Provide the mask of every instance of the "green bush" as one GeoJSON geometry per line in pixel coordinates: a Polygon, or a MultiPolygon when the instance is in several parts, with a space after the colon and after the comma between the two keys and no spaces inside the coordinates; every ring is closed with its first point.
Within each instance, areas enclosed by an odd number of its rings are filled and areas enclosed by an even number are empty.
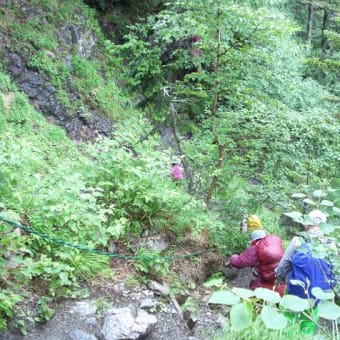
{"type": "Polygon", "coordinates": [[[44,50],[36,52],[28,61],[28,67],[35,68],[42,71],[47,75],[53,85],[54,84],[57,88],[61,88],[69,75],[69,71],[63,62],[55,60],[45,51],[44,50]]]}
{"type": "Polygon", "coordinates": [[[278,330],[273,330],[266,328],[263,322],[260,318],[257,318],[251,325],[240,331],[234,329],[231,325],[229,320],[227,324],[223,329],[223,331],[214,334],[211,338],[211,340],[240,340],[238,339],[251,340],[259,338],[266,340],[272,340],[273,338],[281,340],[284,340],[293,338],[297,340],[304,340],[307,338],[305,336],[300,334],[298,325],[289,326],[282,331],[278,330]]]}
{"type": "Polygon", "coordinates": [[[136,255],[137,257],[136,261],[134,261],[134,265],[137,270],[148,275],[150,277],[154,279],[158,279],[165,277],[169,274],[169,270],[170,262],[163,258],[163,256],[158,252],[147,249],[142,249],[142,248],[138,250],[136,255]]]}
{"type": "MultiPolygon", "coordinates": [[[[228,338],[236,339],[237,335],[242,336],[246,339],[256,338],[262,336],[267,339],[276,335],[283,339],[290,338],[293,336],[300,338],[306,338],[300,327],[300,322],[304,319],[319,326],[317,333],[321,335],[330,331],[323,328],[320,320],[316,319],[310,303],[307,299],[303,299],[292,295],[284,295],[282,298],[278,293],[268,289],[262,288],[257,288],[253,291],[243,288],[221,289],[221,287],[212,294],[208,302],[209,304],[219,304],[231,306],[228,310],[229,322],[227,325],[225,332],[230,332],[228,338]]],[[[318,307],[318,312],[320,317],[333,323],[333,336],[336,336],[337,332],[336,320],[340,317],[340,308],[334,302],[334,293],[324,292],[319,288],[315,288],[313,292],[321,301],[318,307]]]]}

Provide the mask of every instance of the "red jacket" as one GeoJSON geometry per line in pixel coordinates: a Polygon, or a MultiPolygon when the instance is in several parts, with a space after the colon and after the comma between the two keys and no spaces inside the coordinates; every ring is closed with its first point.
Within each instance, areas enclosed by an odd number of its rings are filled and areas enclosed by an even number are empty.
{"type": "MultiPolygon", "coordinates": [[[[275,289],[282,296],[284,293],[285,286],[283,284],[279,287],[275,287],[275,270],[280,260],[276,260],[273,262],[270,261],[270,255],[268,258],[269,261],[265,263],[259,263],[258,253],[259,249],[257,249],[256,244],[262,240],[254,240],[250,246],[239,255],[232,255],[230,262],[234,267],[239,268],[252,267],[255,278],[250,283],[250,288],[253,289],[260,287],[271,289],[275,289]]],[[[274,253],[283,252],[282,244],[279,238],[274,236],[274,238],[278,248],[274,253]]]]}
{"type": "Polygon", "coordinates": [[[258,265],[258,260],[256,250],[256,246],[254,242],[252,242],[252,245],[245,250],[239,255],[232,255],[232,256],[230,261],[233,266],[237,268],[254,267],[256,268],[258,265]]]}

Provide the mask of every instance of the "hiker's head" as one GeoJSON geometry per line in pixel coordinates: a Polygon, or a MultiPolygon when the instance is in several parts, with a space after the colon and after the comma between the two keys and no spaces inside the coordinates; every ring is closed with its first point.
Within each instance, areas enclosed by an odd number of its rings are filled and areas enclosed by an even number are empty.
{"type": "Polygon", "coordinates": [[[260,219],[257,215],[250,215],[248,218],[248,230],[251,232],[262,228],[262,223],[260,219]]]}
{"type": "Polygon", "coordinates": [[[192,42],[197,42],[201,40],[201,37],[198,35],[194,35],[192,38],[192,42]]]}
{"type": "Polygon", "coordinates": [[[265,230],[261,229],[260,229],[253,231],[251,234],[251,240],[254,241],[264,238],[266,235],[266,234],[265,230]]]}
{"type": "Polygon", "coordinates": [[[322,211],[318,210],[314,210],[310,212],[308,216],[311,221],[311,224],[309,224],[306,226],[308,230],[311,227],[319,226],[321,223],[325,223],[327,222],[327,218],[326,216],[322,211]]]}

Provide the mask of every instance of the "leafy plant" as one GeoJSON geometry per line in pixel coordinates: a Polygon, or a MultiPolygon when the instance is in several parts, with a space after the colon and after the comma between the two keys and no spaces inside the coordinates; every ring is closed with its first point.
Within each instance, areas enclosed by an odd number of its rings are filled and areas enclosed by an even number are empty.
{"type": "Polygon", "coordinates": [[[30,59],[28,63],[28,67],[35,68],[44,72],[49,78],[52,83],[59,88],[61,88],[69,74],[68,70],[64,64],[55,60],[45,51],[41,50],[34,54],[30,59]]]}
{"type": "Polygon", "coordinates": [[[154,278],[165,277],[169,272],[170,262],[165,259],[161,256],[159,252],[154,251],[147,249],[139,248],[136,254],[137,258],[134,264],[135,268],[139,271],[147,274],[154,278]]]}
{"type": "Polygon", "coordinates": [[[96,300],[96,313],[102,315],[109,309],[111,308],[111,304],[106,300],[103,298],[99,298],[101,299],[96,300]]]}
{"type": "MultiPolygon", "coordinates": [[[[229,312],[230,318],[230,325],[233,330],[238,331],[248,328],[260,318],[266,328],[269,329],[283,331],[289,324],[289,320],[285,313],[295,313],[297,318],[301,315],[309,319],[312,318],[310,312],[311,308],[308,301],[292,295],[286,295],[281,298],[279,294],[270,290],[263,288],[257,288],[253,291],[247,289],[235,287],[231,289],[221,289],[212,293],[208,303],[213,304],[222,304],[232,306],[229,312]]],[[[326,294],[319,289],[314,291],[317,297],[322,301],[319,306],[320,313],[320,317],[335,322],[340,316],[340,308],[334,302],[334,294],[330,293],[326,294]]],[[[315,322],[318,321],[311,319],[315,322]]]]}
{"type": "Polygon", "coordinates": [[[266,7],[264,2],[253,2],[250,9],[248,4],[222,1],[188,1],[166,2],[164,10],[132,26],[123,44],[117,46],[107,41],[107,49],[112,55],[112,61],[121,66],[127,82],[133,89],[143,94],[143,101],[152,119],[174,126],[174,111],[178,133],[190,133],[190,140],[179,140],[181,152],[190,156],[189,167],[195,171],[195,193],[201,197],[204,192],[208,206],[211,200],[216,200],[210,208],[229,203],[224,197],[230,197],[229,186],[241,174],[245,181],[244,187],[250,186],[251,196],[258,206],[271,201],[273,192],[283,205],[287,202],[286,192],[294,185],[318,180],[322,177],[334,176],[337,162],[333,147],[329,148],[336,139],[338,129],[333,113],[333,109],[321,100],[327,94],[317,82],[302,77],[304,51],[295,43],[293,35],[298,28],[296,24],[284,17],[275,5],[266,7]],[[262,183],[260,198],[257,194],[258,186],[252,183],[262,183]],[[191,53],[194,48],[199,48],[199,54],[193,58],[191,53]],[[202,26],[202,16],[210,24],[202,26]],[[192,42],[192,36],[201,37],[197,42],[192,42]],[[148,105],[156,105],[159,110],[149,109],[148,105]]]}
{"type": "Polygon", "coordinates": [[[14,294],[12,290],[6,289],[2,289],[0,292],[0,330],[3,330],[7,328],[7,319],[13,317],[13,312],[15,304],[22,300],[22,297],[18,294],[14,294]]]}
{"type": "Polygon", "coordinates": [[[266,340],[270,340],[274,338],[282,340],[293,338],[297,340],[304,340],[307,338],[305,336],[300,334],[299,331],[298,325],[289,325],[283,330],[275,330],[266,328],[261,318],[257,317],[249,326],[244,328],[241,330],[237,330],[233,328],[229,319],[221,332],[216,332],[216,334],[212,336],[212,340],[228,340],[249,339],[260,338],[266,340]]]}
{"type": "Polygon", "coordinates": [[[38,302],[38,309],[39,321],[42,322],[49,321],[54,314],[54,310],[51,308],[50,308],[48,303],[52,300],[51,299],[47,297],[41,297],[38,302]]]}
{"type": "MultiPolygon", "coordinates": [[[[316,209],[322,210],[328,217],[327,223],[321,223],[320,228],[327,237],[331,245],[325,244],[321,244],[313,239],[311,243],[313,252],[318,257],[327,259],[332,265],[332,269],[334,272],[335,277],[339,277],[340,269],[340,263],[338,255],[340,238],[339,240],[338,223],[340,214],[340,210],[333,202],[326,197],[337,191],[329,187],[322,189],[315,189],[310,194],[308,186],[303,192],[297,192],[292,195],[296,203],[295,207],[300,209],[307,214],[303,214],[299,209],[285,214],[298,224],[306,225],[312,223],[308,214],[309,211],[316,209]]],[[[337,295],[337,301],[339,298],[339,284],[335,288],[337,295]]]]}
{"type": "MultiPolygon", "coordinates": [[[[217,286],[219,289],[210,296],[209,303],[214,304],[225,304],[232,307],[229,312],[231,330],[242,332],[250,331],[255,333],[254,324],[259,322],[259,317],[266,328],[291,333],[294,322],[302,317],[311,320],[322,328],[321,324],[314,316],[312,309],[313,303],[307,300],[291,295],[286,295],[281,298],[278,293],[262,288],[258,288],[253,291],[241,288],[226,289],[221,280],[214,280],[208,283],[209,286],[217,286]]],[[[322,223],[320,227],[332,242],[335,247],[329,247],[316,242],[312,242],[313,250],[318,257],[326,258],[332,264],[335,276],[338,277],[339,264],[338,251],[337,247],[339,243],[337,231],[338,227],[331,223],[331,218],[338,219],[339,210],[332,201],[326,199],[327,191],[332,194],[334,189],[328,188],[328,191],[318,189],[313,191],[310,195],[304,192],[295,193],[292,197],[296,200],[296,204],[302,208],[310,207],[312,209],[327,209],[328,223],[322,223]]],[[[334,335],[337,334],[336,320],[340,317],[340,309],[336,302],[336,291],[323,292],[319,287],[311,289],[313,293],[321,302],[318,307],[320,317],[330,321],[333,325],[334,335]]],[[[285,214],[296,222],[303,224],[311,224],[307,209],[307,215],[305,215],[298,211],[291,212],[285,214]]],[[[296,284],[305,286],[303,282],[295,282],[296,284]]]]}

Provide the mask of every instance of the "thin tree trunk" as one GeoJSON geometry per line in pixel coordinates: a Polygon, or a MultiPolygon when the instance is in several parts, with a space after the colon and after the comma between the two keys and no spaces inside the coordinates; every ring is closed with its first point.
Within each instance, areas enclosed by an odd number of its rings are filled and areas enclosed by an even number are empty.
{"type": "MultiPolygon", "coordinates": [[[[216,175],[214,175],[211,183],[209,188],[207,192],[206,201],[206,206],[209,206],[210,203],[213,195],[213,193],[217,185],[218,181],[218,176],[216,175]]],[[[223,161],[225,146],[220,144],[219,146],[218,144],[219,154],[219,159],[216,168],[216,170],[221,170],[223,161]]]]}
{"type": "MultiPolygon", "coordinates": [[[[216,125],[215,119],[220,93],[220,82],[219,78],[221,65],[221,32],[220,19],[222,13],[220,7],[217,12],[217,16],[218,28],[216,33],[217,39],[216,64],[215,62],[215,77],[216,77],[214,85],[215,92],[212,103],[211,108],[212,129],[214,133],[215,131],[215,123],[216,125]]],[[[219,158],[217,163],[216,170],[221,170],[224,157],[224,153],[225,145],[219,143],[219,139],[217,134],[215,133],[214,140],[214,144],[218,145],[218,150],[219,158]]],[[[212,198],[213,194],[218,182],[218,176],[214,175],[211,183],[207,191],[205,202],[207,207],[209,206],[212,198]]]]}
{"type": "Polygon", "coordinates": [[[308,11],[307,26],[307,30],[306,35],[307,45],[310,46],[311,46],[312,38],[313,20],[314,11],[313,4],[312,2],[308,4],[308,11]]]}
{"type": "Polygon", "coordinates": [[[324,8],[323,22],[322,27],[321,45],[321,48],[324,50],[328,48],[328,42],[327,38],[325,34],[325,29],[326,31],[328,26],[329,20],[329,12],[328,8],[324,8]]]}
{"type": "MultiPolygon", "coordinates": [[[[217,49],[216,57],[215,70],[215,76],[216,78],[214,84],[215,92],[211,107],[211,115],[214,120],[216,112],[220,93],[220,88],[219,90],[220,83],[219,76],[221,64],[221,36],[220,25],[219,23],[218,28],[216,33],[218,42],[217,49]]],[[[217,14],[217,19],[220,24],[220,17],[222,13],[221,12],[219,8],[217,14]]]]}

